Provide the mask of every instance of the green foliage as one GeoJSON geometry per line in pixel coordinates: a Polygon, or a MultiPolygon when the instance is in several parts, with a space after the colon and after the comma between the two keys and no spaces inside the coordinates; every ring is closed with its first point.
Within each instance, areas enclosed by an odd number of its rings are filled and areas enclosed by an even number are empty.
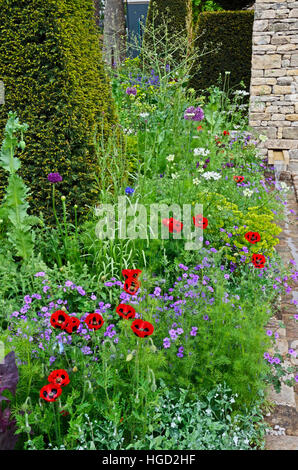
{"type": "Polygon", "coordinates": [[[17,256],[27,260],[31,256],[33,248],[33,237],[32,226],[40,222],[37,217],[29,216],[27,212],[29,205],[27,201],[29,190],[20,176],[15,173],[21,168],[21,160],[14,155],[17,148],[25,149],[25,143],[23,139],[23,132],[26,132],[28,128],[27,124],[20,124],[18,119],[15,113],[10,112],[8,120],[5,127],[4,138],[0,154],[0,165],[5,171],[9,173],[8,184],[4,198],[0,207],[0,217],[5,228],[5,233],[2,233],[8,240],[15,250],[17,256]],[[19,143],[17,134],[21,134],[21,139],[19,143]]]}
{"type": "Polygon", "coordinates": [[[212,0],[192,0],[193,20],[195,22],[197,21],[198,17],[199,14],[203,11],[218,11],[222,10],[222,7],[217,4],[219,3],[212,0]]]}
{"type": "MultiPolygon", "coordinates": [[[[4,127],[8,111],[12,109],[16,111],[21,120],[29,124],[26,142],[26,148],[20,157],[24,164],[19,172],[27,185],[30,181],[31,193],[28,200],[32,212],[38,215],[41,210],[48,219],[52,220],[50,183],[46,180],[49,172],[58,172],[63,176],[63,184],[59,185],[60,194],[67,196],[67,208],[77,204],[79,214],[85,214],[96,201],[99,193],[96,177],[100,175],[93,139],[96,127],[106,136],[112,134],[112,127],[115,122],[115,113],[110,86],[103,65],[101,52],[99,47],[92,0],[50,0],[46,2],[42,0],[13,0],[9,2],[1,1],[0,48],[0,77],[4,82],[6,90],[6,102],[0,109],[0,128],[4,127]]],[[[2,196],[6,181],[1,172],[1,188],[2,196]]]]}
{"type": "MultiPolygon", "coordinates": [[[[243,409],[241,413],[233,411],[233,404],[236,397],[228,386],[219,384],[202,399],[195,396],[190,399],[188,391],[184,389],[175,390],[167,388],[164,382],[160,380],[158,403],[153,407],[148,407],[146,417],[148,432],[143,436],[136,434],[132,442],[125,440],[125,433],[127,425],[124,421],[116,424],[112,421],[101,416],[90,420],[90,414],[85,413],[80,420],[71,418],[68,431],[62,446],[47,446],[41,436],[31,438],[27,443],[28,448],[34,450],[43,449],[62,450],[66,449],[85,450],[121,450],[125,449],[144,450],[152,449],[157,450],[251,450],[251,444],[258,445],[258,448],[263,448],[266,424],[261,423],[262,413],[259,403],[248,409],[243,409]]],[[[29,422],[35,420],[29,416],[29,422]]],[[[36,410],[39,416],[41,411],[36,410]]]]}
{"type": "MultiPolygon", "coordinates": [[[[166,31],[169,41],[174,36],[186,34],[186,26],[187,4],[187,0],[157,0],[151,0],[149,4],[148,12],[146,20],[146,29],[145,27],[143,42],[147,48],[151,45],[158,48],[159,47],[158,42],[164,41],[163,34],[166,31]],[[152,36],[152,31],[152,27],[156,33],[152,36]]],[[[178,50],[175,54],[176,58],[180,57],[178,50]]],[[[162,49],[162,44],[160,46],[162,49]]]]}
{"type": "Polygon", "coordinates": [[[216,0],[216,3],[221,6],[224,10],[228,10],[231,11],[244,9],[253,5],[254,1],[255,0],[216,0]]]}
{"type": "Polygon", "coordinates": [[[248,90],[249,89],[251,72],[252,34],[254,15],[253,11],[240,11],[234,12],[218,11],[216,12],[204,12],[199,15],[197,26],[197,32],[198,36],[195,48],[202,48],[202,44],[206,45],[209,53],[201,57],[194,67],[192,73],[192,77],[189,85],[196,90],[203,90],[217,83],[220,75],[224,77],[226,72],[230,72],[229,79],[229,87],[237,87],[242,80],[248,90]]]}

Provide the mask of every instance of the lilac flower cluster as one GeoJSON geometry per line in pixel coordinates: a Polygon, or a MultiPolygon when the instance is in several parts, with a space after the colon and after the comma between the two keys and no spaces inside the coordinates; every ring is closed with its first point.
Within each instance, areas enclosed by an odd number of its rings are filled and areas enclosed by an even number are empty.
{"type": "MultiPolygon", "coordinates": [[[[58,355],[64,353],[64,345],[70,345],[73,341],[72,335],[62,331],[58,334],[51,326],[50,319],[53,312],[65,308],[71,318],[73,316],[80,317],[81,322],[77,331],[76,336],[82,338],[85,344],[91,339],[89,328],[85,327],[84,321],[89,312],[86,312],[81,315],[76,312],[71,312],[67,301],[59,297],[60,292],[67,295],[76,292],[79,296],[87,298],[87,294],[83,287],[68,280],[62,285],[55,286],[55,290],[50,286],[48,281],[44,272],[37,272],[34,277],[42,279],[42,294],[36,293],[24,296],[24,304],[18,311],[14,311],[10,316],[11,322],[7,329],[15,336],[24,338],[37,347],[32,350],[32,357],[36,358],[40,357],[41,351],[50,352],[49,363],[51,366],[56,360],[58,355]],[[30,332],[29,320],[36,323],[36,327],[34,330],[34,338],[30,332]],[[47,294],[49,290],[52,295],[47,294]],[[55,355],[50,353],[56,351],[55,355]]],[[[104,314],[110,309],[111,304],[102,302],[93,305],[90,310],[96,313],[104,314]]],[[[81,348],[83,354],[90,355],[94,353],[87,344],[81,348]]],[[[90,305],[98,300],[93,291],[89,297],[90,305]]],[[[107,328],[109,338],[113,336],[117,333],[112,330],[113,325],[107,328]]],[[[13,336],[8,337],[9,342],[13,342],[13,336]]],[[[114,337],[114,342],[117,343],[118,339],[114,337]]]]}
{"type": "MultiPolygon", "coordinates": [[[[105,337],[113,338],[117,333],[115,329],[114,330],[115,325],[114,324],[110,324],[106,329],[106,330],[104,334],[105,337]]],[[[114,339],[114,343],[116,343],[116,345],[119,341],[119,338],[117,337],[115,338],[114,339]]]]}
{"type": "Polygon", "coordinates": [[[197,107],[191,106],[186,109],[184,113],[184,118],[185,120],[200,121],[204,119],[204,113],[202,108],[201,107],[197,107]]]}
{"type": "Polygon", "coordinates": [[[265,359],[271,364],[280,364],[281,362],[281,360],[277,357],[271,357],[269,353],[267,352],[265,353],[264,354],[264,359],[265,359]]]}
{"type": "Polygon", "coordinates": [[[151,69],[150,76],[143,76],[139,74],[134,78],[131,72],[129,74],[129,78],[128,80],[130,84],[130,88],[135,86],[138,85],[145,89],[151,86],[158,88],[160,85],[160,80],[159,75],[156,75],[154,69],[151,69]]]}

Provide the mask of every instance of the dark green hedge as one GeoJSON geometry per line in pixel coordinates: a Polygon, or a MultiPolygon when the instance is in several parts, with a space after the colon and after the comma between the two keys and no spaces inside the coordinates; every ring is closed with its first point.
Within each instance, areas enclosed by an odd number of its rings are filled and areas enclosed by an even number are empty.
{"type": "Polygon", "coordinates": [[[236,10],[240,10],[251,6],[255,3],[255,0],[216,0],[216,3],[226,10],[232,11],[236,10]]]}
{"type": "Polygon", "coordinates": [[[150,26],[154,25],[154,29],[160,30],[161,34],[160,35],[156,34],[157,40],[163,37],[164,31],[162,27],[166,23],[169,37],[176,35],[180,32],[186,34],[186,22],[187,8],[186,10],[187,0],[150,0],[146,22],[146,28],[144,34],[143,43],[149,48],[152,41],[150,26]]]}
{"type": "MultiPolygon", "coordinates": [[[[97,124],[104,120],[104,132],[106,136],[112,132],[112,127],[116,120],[110,85],[104,70],[94,16],[93,0],[4,0],[0,0],[1,9],[0,36],[0,78],[4,81],[6,89],[4,106],[0,106],[0,137],[2,137],[9,110],[16,111],[21,121],[29,124],[29,129],[25,137],[26,149],[20,156],[22,163],[21,174],[31,190],[30,203],[34,213],[42,212],[51,220],[51,184],[46,180],[49,172],[60,172],[64,182],[56,184],[59,195],[65,195],[67,204],[73,214],[73,204],[79,205],[79,213],[83,214],[97,201],[99,189],[95,187],[95,175],[100,175],[93,143],[94,132],[97,124]]],[[[6,182],[5,175],[0,172],[0,200],[6,182]]]]}
{"type": "Polygon", "coordinates": [[[230,87],[238,86],[240,81],[244,81],[247,90],[249,89],[251,72],[252,38],[252,32],[254,17],[253,11],[219,11],[215,12],[205,12],[200,14],[198,20],[198,38],[196,41],[196,46],[197,50],[202,50],[205,43],[208,51],[213,51],[199,58],[192,71],[193,76],[188,85],[198,91],[206,88],[217,83],[220,73],[224,79],[225,71],[230,71],[230,87]]]}

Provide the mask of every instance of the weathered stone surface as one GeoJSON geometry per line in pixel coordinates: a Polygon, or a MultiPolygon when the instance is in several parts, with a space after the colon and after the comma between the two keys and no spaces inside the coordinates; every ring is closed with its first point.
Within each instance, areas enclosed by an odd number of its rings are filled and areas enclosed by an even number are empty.
{"type": "Polygon", "coordinates": [[[261,85],[259,86],[252,86],[251,89],[251,93],[252,93],[257,96],[266,95],[270,95],[271,93],[271,86],[265,85],[261,85]]]}
{"type": "Polygon", "coordinates": [[[293,54],[291,58],[291,66],[293,67],[297,67],[298,65],[298,54],[293,54]]]}
{"type": "Polygon", "coordinates": [[[5,89],[3,81],[0,81],[0,104],[4,104],[5,102],[5,89]]]}
{"type": "MultiPolygon", "coordinates": [[[[251,84],[254,85],[274,85],[277,83],[277,79],[276,78],[268,77],[253,77],[251,80],[251,84]]],[[[290,79],[291,81],[291,78],[290,79]]]]}
{"type": "Polygon", "coordinates": [[[270,118],[270,114],[264,113],[251,113],[250,115],[250,119],[254,121],[257,120],[269,120],[270,118]]]}
{"type": "Polygon", "coordinates": [[[253,25],[254,31],[265,31],[268,26],[268,20],[255,20],[254,23],[254,27],[253,25]]]}
{"type": "Polygon", "coordinates": [[[283,114],[272,114],[271,116],[271,120],[274,121],[281,121],[285,120],[285,115],[283,114]]]}
{"type": "MultiPolygon", "coordinates": [[[[298,160],[298,149],[296,150],[290,150],[289,152],[290,158],[294,160],[298,160]]],[[[298,337],[298,327],[297,329],[297,339],[298,337]]]]}
{"type": "MultiPolygon", "coordinates": [[[[270,139],[274,139],[276,138],[277,130],[275,127],[269,127],[263,128],[259,127],[255,127],[254,129],[256,132],[256,134],[262,134],[267,136],[269,140],[270,139]]],[[[272,147],[272,146],[269,148],[279,148],[277,147],[272,147]]]]}
{"type": "Polygon", "coordinates": [[[279,54],[266,55],[268,54],[264,55],[253,55],[252,60],[252,65],[253,69],[271,69],[280,68],[281,66],[281,55],[279,54]]]}
{"type": "Polygon", "coordinates": [[[291,128],[285,128],[283,132],[283,138],[286,139],[298,139],[298,129],[293,127],[291,128]]]}
{"type": "Polygon", "coordinates": [[[281,45],[285,44],[290,43],[290,38],[286,36],[274,36],[276,37],[272,37],[270,43],[276,45],[281,45]]]}
{"type": "Polygon", "coordinates": [[[281,405],[277,405],[274,409],[274,413],[265,421],[273,427],[277,425],[287,430],[287,435],[298,436],[298,414],[297,410],[293,407],[281,405]]]}
{"type": "Polygon", "coordinates": [[[278,46],[277,47],[277,52],[285,52],[289,51],[296,50],[296,45],[294,44],[286,44],[278,46]]]}
{"type": "Polygon", "coordinates": [[[282,85],[283,86],[288,85],[288,86],[292,84],[293,78],[289,76],[286,77],[278,77],[276,80],[278,85],[282,85]]]}
{"type": "MultiPolygon", "coordinates": [[[[253,44],[258,45],[262,45],[269,44],[270,42],[271,37],[269,35],[267,36],[255,36],[253,40],[253,44]]],[[[282,44],[286,44],[284,43],[279,43],[282,44]]]]}
{"type": "Polygon", "coordinates": [[[266,436],[265,441],[266,439],[266,450],[298,450],[298,437],[294,436],[266,436]]]}
{"type": "Polygon", "coordinates": [[[264,76],[276,77],[280,77],[285,75],[285,71],[281,69],[268,69],[264,70],[264,76]]]}
{"type": "Polygon", "coordinates": [[[298,148],[298,1],[284,0],[256,0],[254,8],[255,12],[255,18],[253,31],[252,70],[250,101],[250,125],[255,128],[257,133],[268,134],[268,140],[258,144],[264,155],[269,155],[263,152],[275,149],[285,150],[290,159],[289,164],[290,171],[296,171],[298,162],[296,156],[296,152],[298,148]]]}
{"type": "Polygon", "coordinates": [[[289,114],[285,116],[286,119],[290,121],[298,121],[298,114],[289,114]]]}
{"type": "Polygon", "coordinates": [[[273,140],[270,139],[266,141],[266,146],[267,148],[278,149],[286,149],[284,150],[291,149],[297,149],[298,147],[298,139],[296,140],[291,140],[283,138],[278,140],[272,139],[273,140]]]}

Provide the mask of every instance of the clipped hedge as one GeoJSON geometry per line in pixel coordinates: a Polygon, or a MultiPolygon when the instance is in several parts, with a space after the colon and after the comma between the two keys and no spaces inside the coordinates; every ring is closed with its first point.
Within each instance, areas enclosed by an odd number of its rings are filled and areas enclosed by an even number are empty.
{"type": "Polygon", "coordinates": [[[161,33],[161,38],[163,38],[164,32],[163,25],[166,24],[169,37],[176,35],[180,32],[186,34],[187,0],[150,0],[146,21],[146,26],[144,34],[143,43],[149,48],[152,41],[151,30],[150,28],[154,25],[154,30],[157,29],[156,40],[160,39],[159,35],[157,34],[160,29],[161,33]]]}
{"type": "Polygon", "coordinates": [[[198,37],[196,41],[196,48],[202,49],[202,45],[205,44],[209,53],[199,58],[199,62],[195,64],[192,73],[193,77],[190,79],[189,86],[198,91],[206,88],[217,83],[220,73],[224,79],[225,71],[230,71],[230,87],[238,86],[240,81],[244,81],[247,90],[249,90],[251,71],[252,41],[252,35],[254,16],[254,11],[218,11],[214,12],[204,12],[199,15],[198,22],[198,37]]]}
{"type": "Polygon", "coordinates": [[[251,6],[255,3],[255,0],[216,0],[216,3],[220,6],[226,10],[232,11],[239,10],[247,8],[251,6]]]}
{"type": "MultiPolygon", "coordinates": [[[[31,189],[29,201],[33,213],[43,212],[48,220],[52,220],[51,199],[51,184],[46,180],[49,172],[59,172],[63,178],[63,182],[56,185],[59,195],[65,195],[68,208],[73,212],[73,205],[77,203],[79,214],[85,214],[90,206],[96,204],[99,189],[96,185],[96,175],[100,175],[93,141],[96,125],[101,130],[102,122],[105,137],[111,134],[116,118],[109,82],[104,70],[97,29],[95,24],[93,0],[12,0],[8,2],[1,0],[0,45],[0,78],[4,81],[6,89],[4,106],[0,106],[0,137],[2,137],[9,110],[16,111],[21,121],[30,124],[25,137],[26,148],[20,156],[22,163],[20,174],[31,189]]],[[[0,200],[3,195],[3,189],[6,183],[5,175],[1,171],[0,178],[0,200]]],[[[60,196],[56,201],[60,204],[60,196]]]]}

